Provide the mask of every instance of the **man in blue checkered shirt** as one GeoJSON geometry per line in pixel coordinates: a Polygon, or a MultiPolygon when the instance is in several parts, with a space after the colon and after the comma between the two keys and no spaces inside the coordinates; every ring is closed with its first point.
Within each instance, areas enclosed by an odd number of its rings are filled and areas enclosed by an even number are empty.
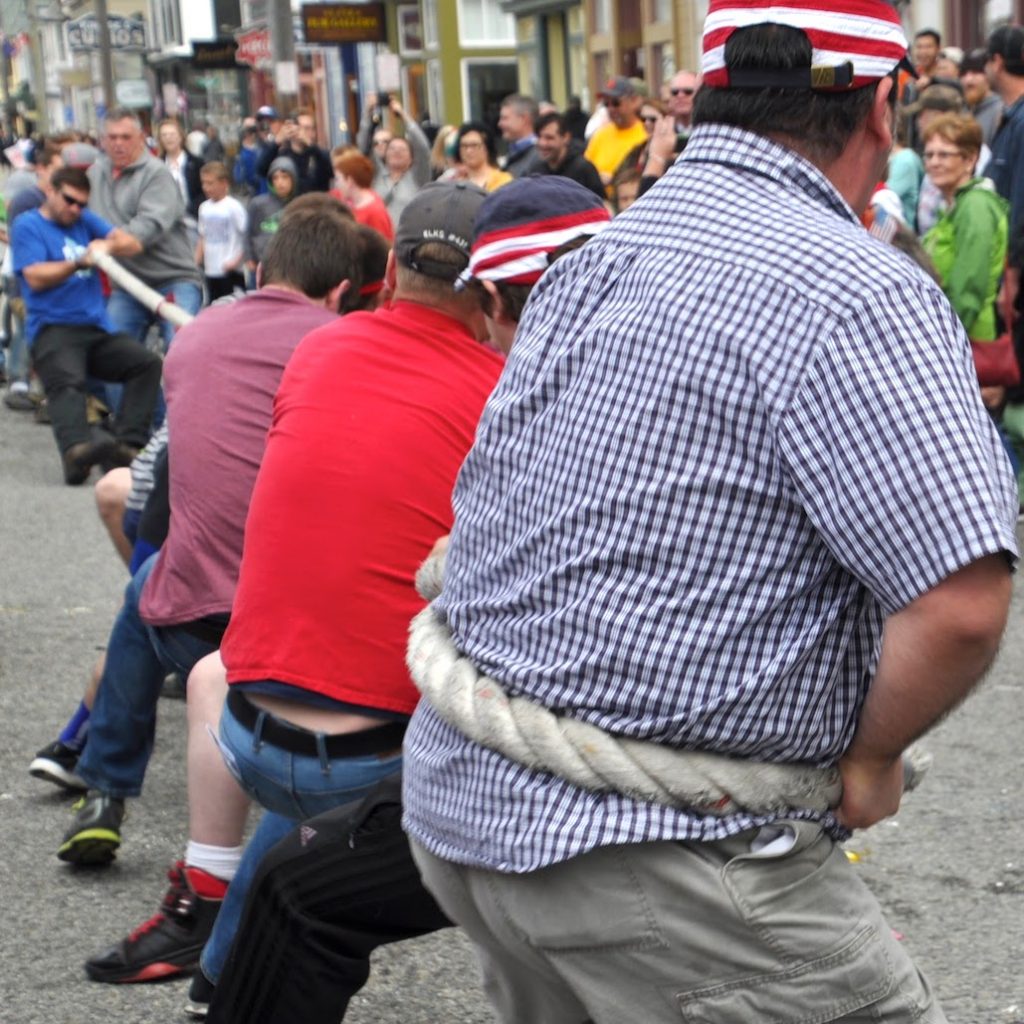
{"type": "Polygon", "coordinates": [[[900,254],[870,237],[857,221],[885,167],[893,130],[895,77],[907,54],[899,19],[886,0],[711,1],[705,30],[704,77],[687,150],[665,178],[601,236],[551,269],[532,294],[513,351],[461,474],[443,594],[432,606],[461,653],[508,692],[615,735],[757,762],[840,767],[844,795],[834,811],[714,815],[581,788],[471,741],[422,701],[406,738],[404,821],[427,886],[478,947],[487,992],[502,1021],[537,1024],[725,1022],[946,1021],[935,998],[835,841],[896,811],[901,797],[901,753],[968,693],[993,659],[1005,623],[1016,556],[1014,482],[996,433],[981,403],[966,337],[941,291],[900,254]]]}

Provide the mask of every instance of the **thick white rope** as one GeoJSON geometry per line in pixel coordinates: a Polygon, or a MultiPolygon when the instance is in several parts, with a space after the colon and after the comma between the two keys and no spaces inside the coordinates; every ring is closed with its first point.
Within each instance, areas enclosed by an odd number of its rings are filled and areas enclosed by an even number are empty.
{"type": "Polygon", "coordinates": [[[146,284],[122,266],[111,255],[104,253],[92,253],[91,257],[95,265],[118,287],[125,291],[152,312],[180,328],[191,322],[194,317],[186,311],[146,284]]]}
{"type": "MultiPolygon", "coordinates": [[[[704,814],[722,816],[742,810],[752,813],[783,813],[788,810],[809,809],[821,812],[838,805],[842,793],[838,768],[750,761],[616,736],[583,722],[559,715],[523,697],[509,698],[497,681],[480,674],[474,665],[455,648],[447,628],[428,605],[411,622],[407,661],[412,678],[423,696],[444,720],[474,741],[528,767],[551,773],[587,790],[617,792],[638,800],[689,808],[704,814]]],[[[439,595],[443,581],[444,554],[427,559],[417,574],[416,588],[427,601],[439,595]]],[[[930,764],[930,755],[915,749],[904,758],[905,789],[914,789],[930,764]]]]}

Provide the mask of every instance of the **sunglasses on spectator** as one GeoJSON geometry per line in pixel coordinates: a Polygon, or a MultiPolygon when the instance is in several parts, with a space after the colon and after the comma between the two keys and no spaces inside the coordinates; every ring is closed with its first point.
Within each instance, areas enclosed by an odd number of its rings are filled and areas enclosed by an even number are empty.
{"type": "Polygon", "coordinates": [[[694,88],[682,87],[679,87],[670,89],[671,95],[676,96],[680,95],[693,96],[696,90],[694,88]]]}
{"type": "Polygon", "coordinates": [[[926,150],[923,154],[924,160],[944,160],[951,159],[964,155],[960,150],[926,150]]]}
{"type": "Polygon", "coordinates": [[[621,105],[621,99],[609,97],[604,100],[606,107],[616,108],[621,105]]]}
{"type": "Polygon", "coordinates": [[[88,200],[81,200],[62,192],[60,194],[64,202],[71,206],[81,209],[83,209],[87,206],[88,200]]]}

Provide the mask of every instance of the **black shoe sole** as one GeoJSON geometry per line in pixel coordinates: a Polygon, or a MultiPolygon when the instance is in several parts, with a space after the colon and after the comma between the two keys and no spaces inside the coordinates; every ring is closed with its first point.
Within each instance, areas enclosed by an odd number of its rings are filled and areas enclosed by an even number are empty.
{"type": "Polygon", "coordinates": [[[189,948],[166,960],[158,960],[145,965],[135,965],[118,968],[101,967],[86,961],[85,970],[90,980],[101,983],[119,984],[146,983],[173,979],[193,974],[198,967],[200,955],[205,943],[189,948]]]}
{"type": "Polygon", "coordinates": [[[75,837],[67,841],[59,848],[57,856],[61,861],[82,866],[104,866],[112,862],[120,845],[120,839],[115,839],[109,834],[81,838],[75,837]]]}

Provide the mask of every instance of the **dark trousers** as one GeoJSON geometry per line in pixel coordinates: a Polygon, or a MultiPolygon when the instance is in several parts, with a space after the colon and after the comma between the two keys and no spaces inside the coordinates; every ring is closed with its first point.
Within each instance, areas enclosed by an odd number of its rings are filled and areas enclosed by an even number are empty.
{"type": "Polygon", "coordinates": [[[211,303],[219,299],[232,294],[236,290],[245,291],[245,275],[240,271],[233,271],[221,276],[206,276],[205,281],[207,289],[209,302],[211,303]]]}
{"type": "Polygon", "coordinates": [[[54,324],[43,327],[36,336],[31,349],[33,366],[44,387],[57,444],[62,453],[72,446],[90,440],[90,433],[86,412],[86,377],[124,383],[123,404],[116,421],[115,436],[131,447],[142,447],[147,442],[160,383],[162,364],[160,358],[139,344],[127,334],[113,334],[93,325],[54,324]]]}
{"type": "Polygon", "coordinates": [[[253,882],[231,954],[216,987],[207,1020],[212,1024],[339,1024],[351,999],[369,977],[369,956],[378,946],[434,932],[452,924],[423,886],[401,826],[401,778],[398,774],[384,780],[364,799],[310,819],[270,850],[253,882]]]}

